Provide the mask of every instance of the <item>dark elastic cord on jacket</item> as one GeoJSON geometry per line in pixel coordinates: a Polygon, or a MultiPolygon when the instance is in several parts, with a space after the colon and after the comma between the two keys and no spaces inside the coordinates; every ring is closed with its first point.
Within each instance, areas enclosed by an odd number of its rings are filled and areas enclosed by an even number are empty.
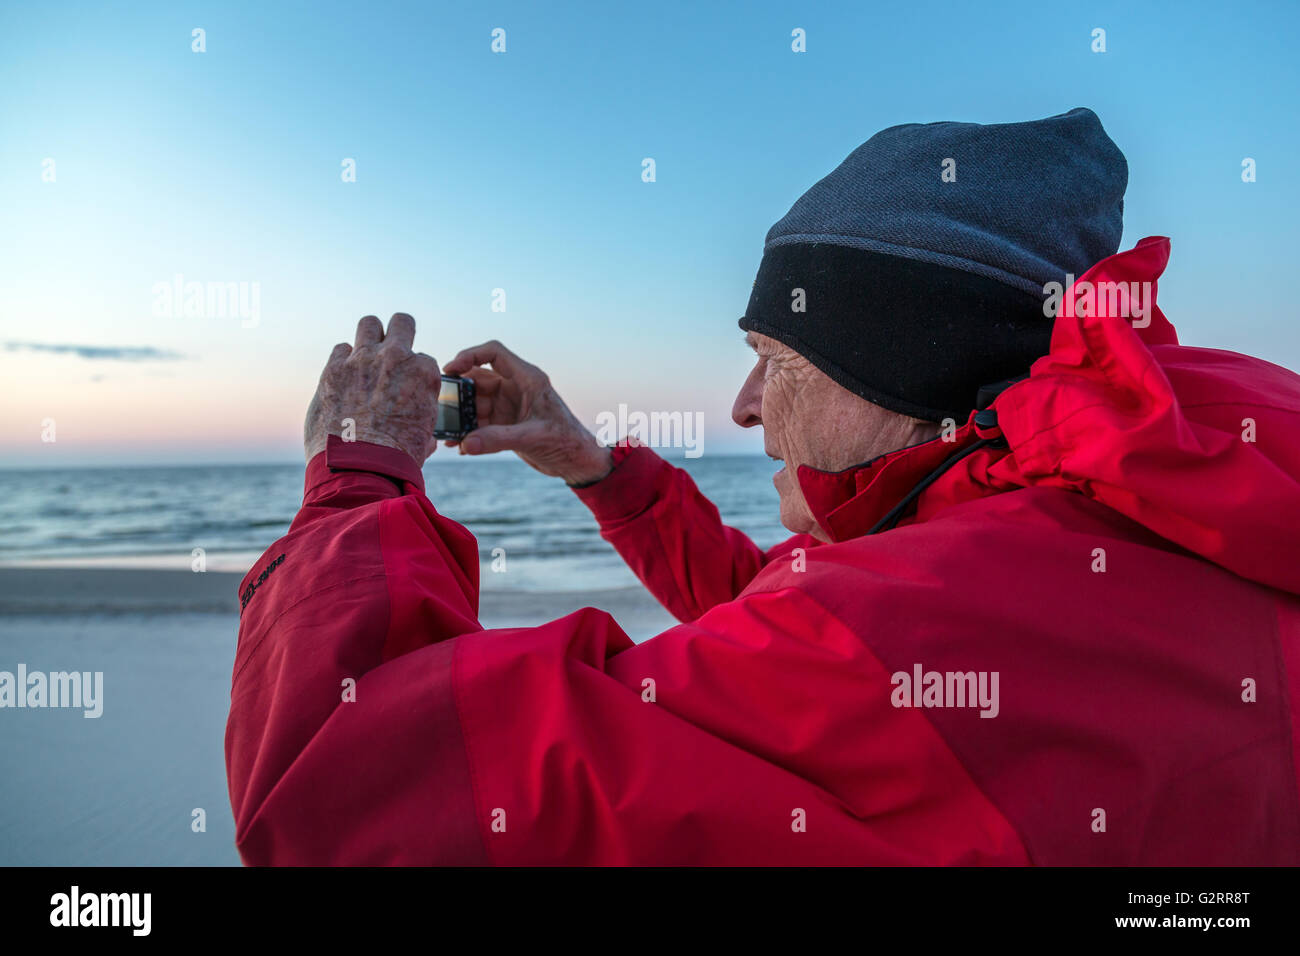
{"type": "Polygon", "coordinates": [[[866,534],[871,535],[883,530],[893,529],[901,518],[907,506],[944,473],[962,459],[977,450],[994,444],[1001,440],[996,438],[982,438],[952,455],[918,484],[893,508],[876,523],[866,534]]]}

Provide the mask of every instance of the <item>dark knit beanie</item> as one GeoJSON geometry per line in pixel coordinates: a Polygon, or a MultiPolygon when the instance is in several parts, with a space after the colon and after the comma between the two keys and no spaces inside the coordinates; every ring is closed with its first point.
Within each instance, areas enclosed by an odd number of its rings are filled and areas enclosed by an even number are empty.
{"type": "Polygon", "coordinates": [[[1090,109],[1079,109],[1032,122],[987,125],[952,122],[900,125],[878,132],[802,196],[767,235],[762,260],[741,328],[775,338],[798,352],[845,388],[887,409],[931,421],[966,420],[981,386],[1021,375],[1048,350],[1053,319],[1044,314],[1045,285],[1078,275],[1119,249],[1127,161],[1090,109]]]}

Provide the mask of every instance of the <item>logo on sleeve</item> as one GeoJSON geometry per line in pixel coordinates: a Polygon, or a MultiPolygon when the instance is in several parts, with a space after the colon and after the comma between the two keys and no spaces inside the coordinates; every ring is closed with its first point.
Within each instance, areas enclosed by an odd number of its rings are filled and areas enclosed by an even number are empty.
{"type": "Polygon", "coordinates": [[[282,554],[276,558],[260,573],[258,577],[247,586],[241,595],[241,611],[246,608],[256,591],[285,560],[286,555],[282,554]]]}

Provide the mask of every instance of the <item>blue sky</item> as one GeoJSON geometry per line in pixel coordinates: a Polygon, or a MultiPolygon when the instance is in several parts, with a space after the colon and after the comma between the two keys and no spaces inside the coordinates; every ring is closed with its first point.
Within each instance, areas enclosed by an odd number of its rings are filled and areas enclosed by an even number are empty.
{"type": "Polygon", "coordinates": [[[493,336],[543,367],[586,423],[623,402],[634,408],[704,412],[706,453],[761,450],[761,440],[730,423],[729,404],[751,361],[735,321],[745,306],[766,231],[804,191],[876,130],[899,123],[950,120],[1008,123],[1090,106],[1129,158],[1124,249],[1146,234],[1171,235],[1174,256],[1160,288],[1161,304],[1185,343],[1244,351],[1300,369],[1300,339],[1290,287],[1300,204],[1296,4],[901,4],[748,2],[725,4],[8,4],[0,20],[0,465],[294,460],[300,453],[301,418],[327,352],[367,313],[411,312],[419,322],[418,346],[441,359],[493,336]],[[188,281],[259,284],[260,318],[157,316],[155,284],[188,281]],[[1241,182],[1242,158],[1257,160],[1258,182],[1241,182]],[[807,31],[807,53],[790,51],[793,28],[807,31]],[[490,51],[494,27],[506,29],[507,53],[490,51]],[[655,158],[657,182],[641,182],[642,158],[655,158]],[[1095,27],[1107,31],[1107,53],[1090,51],[1095,27]],[[206,53],[191,52],[193,28],[206,31],[206,53]],[[340,180],[343,159],[356,160],[356,183],[340,180]],[[494,288],[506,290],[506,312],[491,310],[494,288]],[[44,420],[57,423],[57,442],[41,442],[44,420]],[[44,160],[54,159],[55,181],[42,181],[44,160]]]}

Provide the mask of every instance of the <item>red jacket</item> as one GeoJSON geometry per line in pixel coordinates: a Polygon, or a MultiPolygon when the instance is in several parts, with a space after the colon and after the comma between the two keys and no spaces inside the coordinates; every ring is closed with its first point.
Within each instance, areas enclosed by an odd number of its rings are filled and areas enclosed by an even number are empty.
{"type": "MultiPolygon", "coordinates": [[[[1184,347],[1157,308],[1143,330],[1107,315],[1104,301],[1091,317],[1057,319],[1050,354],[996,400],[997,427],[978,430],[1010,445],[982,447],[939,476],[894,530],[863,534],[944,459],[978,439],[974,418],[952,436],[901,450],[837,475],[800,469],[801,486],[833,544],[800,535],[765,553],[723,523],[688,475],[643,448],[618,450],[613,474],[579,493],[612,543],[681,625],[635,646],[608,614],[590,607],[537,627],[485,631],[477,621],[479,555],[472,534],[434,509],[416,463],[396,450],[336,440],[307,466],[305,501],[291,528],[247,576],[225,749],[239,849],[246,864],[404,863],[1293,864],[1300,862],[1297,750],[1300,722],[1300,376],[1239,353],[1184,347]],[[962,706],[958,691],[994,687],[998,706],[962,706]]],[[[1168,241],[1157,237],[1100,263],[1083,280],[1155,281],[1168,259],[1168,241]]]]}

